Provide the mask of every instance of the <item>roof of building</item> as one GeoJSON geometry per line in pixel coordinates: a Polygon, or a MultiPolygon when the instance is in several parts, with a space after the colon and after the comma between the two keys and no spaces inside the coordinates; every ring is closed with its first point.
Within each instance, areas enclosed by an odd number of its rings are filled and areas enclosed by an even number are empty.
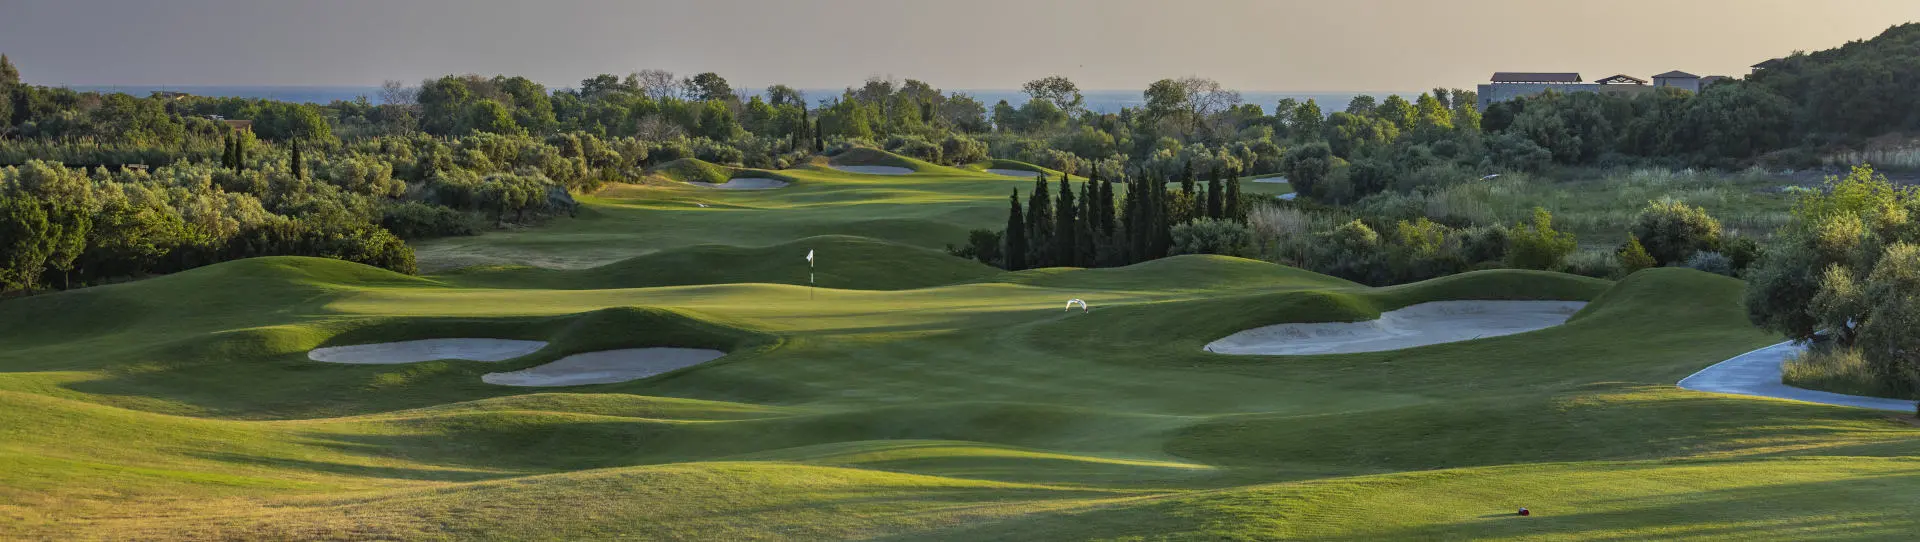
{"type": "Polygon", "coordinates": [[[1765,60],[1750,67],[1760,69],[1765,69],[1777,66],[1785,62],[1784,60],[1779,58],[1765,60]]]}
{"type": "Polygon", "coordinates": [[[223,122],[230,126],[230,128],[238,130],[250,130],[254,121],[248,120],[224,119],[223,122]]]}
{"type": "Polygon", "coordinates": [[[1596,82],[1602,84],[1635,84],[1642,85],[1649,84],[1647,80],[1623,74],[1620,74],[1597,80],[1596,82]]]}
{"type": "Polygon", "coordinates": [[[1657,79],[1666,78],[1699,78],[1699,76],[1682,71],[1676,70],[1660,74],[1653,76],[1657,79]]]}
{"type": "Polygon", "coordinates": [[[1490,80],[1495,83],[1578,83],[1584,81],[1580,74],[1568,72],[1495,72],[1490,80]]]}

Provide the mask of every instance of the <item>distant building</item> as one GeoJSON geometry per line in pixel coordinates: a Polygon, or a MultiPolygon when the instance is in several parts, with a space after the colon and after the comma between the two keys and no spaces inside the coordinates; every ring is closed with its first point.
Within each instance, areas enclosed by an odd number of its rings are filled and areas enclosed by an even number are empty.
{"type": "Polygon", "coordinates": [[[1713,83],[1728,80],[1725,76],[1709,76],[1703,77],[1680,71],[1673,71],[1653,76],[1652,81],[1624,74],[1610,76],[1590,83],[1585,82],[1579,73],[1569,72],[1496,72],[1487,84],[1478,85],[1479,107],[1484,111],[1493,104],[1541,94],[1550,91],[1565,93],[1593,92],[1616,96],[1630,97],[1650,93],[1659,88],[1675,88],[1695,93],[1713,83]]]}
{"type": "Polygon", "coordinates": [[[1478,85],[1479,108],[1484,111],[1491,104],[1542,94],[1550,90],[1558,92],[1594,92],[1599,90],[1602,85],[1595,83],[1584,83],[1581,74],[1570,72],[1495,72],[1490,80],[1490,84],[1478,85]]]}
{"type": "Polygon", "coordinates": [[[1701,77],[1682,71],[1676,70],[1653,76],[1654,86],[1659,87],[1676,88],[1693,92],[1698,92],[1701,87],[1701,77]]]}
{"type": "Polygon", "coordinates": [[[238,120],[224,119],[221,121],[226,124],[234,131],[251,131],[253,121],[249,120],[238,120]]]}
{"type": "Polygon", "coordinates": [[[1752,72],[1757,73],[1769,69],[1777,67],[1784,63],[1783,59],[1770,59],[1751,66],[1752,72]]]}

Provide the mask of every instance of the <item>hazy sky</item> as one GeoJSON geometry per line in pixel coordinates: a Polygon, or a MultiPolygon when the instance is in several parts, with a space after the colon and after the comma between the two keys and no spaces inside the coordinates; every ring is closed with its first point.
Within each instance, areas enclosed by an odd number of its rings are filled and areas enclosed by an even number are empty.
{"type": "Polygon", "coordinates": [[[589,75],[660,68],[682,73],[715,70],[743,89],[778,82],[802,88],[838,88],[875,75],[917,78],[946,89],[1015,88],[1024,81],[1052,74],[1067,75],[1085,89],[1138,89],[1159,78],[1200,75],[1241,90],[1403,90],[1476,85],[1494,71],[1578,71],[1592,79],[1619,72],[1645,76],[1677,68],[1699,74],[1744,74],[1754,62],[1800,50],[1818,50],[1873,36],[1896,23],[1920,20],[1920,0],[1294,0],[818,0],[545,0],[0,0],[0,52],[10,55],[31,83],[57,85],[368,85],[448,73],[521,74],[553,86],[571,86],[589,75]]]}

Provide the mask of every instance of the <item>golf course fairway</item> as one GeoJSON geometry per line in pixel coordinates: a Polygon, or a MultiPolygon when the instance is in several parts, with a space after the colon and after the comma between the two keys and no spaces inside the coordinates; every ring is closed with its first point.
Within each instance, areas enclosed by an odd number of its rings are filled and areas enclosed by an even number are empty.
{"type": "MultiPolygon", "coordinates": [[[[1218,256],[1178,256],[1122,268],[1001,271],[939,250],[1005,220],[1008,194],[1034,181],[881,154],[779,171],[780,190],[716,190],[674,182],[614,186],[585,197],[579,215],[543,227],[420,243],[421,277],[327,259],[283,257],[240,260],[138,281],[0,301],[0,539],[809,540],[1729,539],[1734,540],[1901,539],[1920,531],[1920,429],[1887,412],[1683,390],[1673,384],[1703,368],[1780,340],[1748,324],[1739,280],[1685,269],[1653,268],[1614,282],[1546,272],[1494,269],[1380,289],[1265,262],[1218,256]],[[1397,350],[1331,355],[1221,355],[1202,347],[1239,331],[1282,324],[1362,321],[1421,303],[1486,300],[1587,302],[1563,324],[1523,333],[1397,350]],[[655,348],[704,349],[726,356],[628,382],[555,387],[492,386],[482,375],[527,370],[583,353],[655,348]],[[314,362],[310,350],[429,339],[540,341],[545,347],[502,361],[435,360],[372,364],[314,362]],[[906,175],[844,173],[831,166],[907,167],[906,175]],[[1060,309],[1076,297],[1091,311],[1060,309]]],[[[764,173],[706,170],[706,174],[775,179],[764,173]]]]}

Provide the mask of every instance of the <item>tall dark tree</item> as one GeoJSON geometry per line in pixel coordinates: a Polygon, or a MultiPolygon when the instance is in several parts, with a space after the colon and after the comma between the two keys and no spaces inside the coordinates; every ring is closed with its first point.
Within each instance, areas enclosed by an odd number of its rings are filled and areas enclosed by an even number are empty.
{"type": "Polygon", "coordinates": [[[1053,203],[1047,177],[1043,174],[1036,177],[1036,184],[1029,197],[1026,221],[1028,244],[1028,264],[1033,268],[1054,266],[1052,244],[1054,233],[1053,203]]]}
{"type": "Polygon", "coordinates": [[[1223,217],[1229,220],[1238,221],[1245,219],[1245,213],[1241,206],[1241,170],[1232,170],[1226,185],[1225,200],[1223,211],[1223,217]]]}
{"type": "Polygon", "coordinates": [[[824,146],[825,140],[822,125],[820,121],[817,119],[813,121],[814,135],[813,139],[814,149],[814,153],[819,154],[824,153],[824,146]]]}
{"type": "Polygon", "coordinates": [[[223,139],[223,151],[221,164],[222,168],[229,169],[235,169],[235,138],[233,132],[228,132],[223,139]]]}
{"type": "Polygon", "coordinates": [[[1207,190],[1206,209],[1206,217],[1218,219],[1223,217],[1223,203],[1222,198],[1223,194],[1222,179],[1223,171],[1218,167],[1214,167],[1210,173],[1207,190]]]}
{"type": "Polygon", "coordinates": [[[1183,167],[1180,179],[1181,193],[1191,198],[1195,193],[1196,188],[1195,169],[1195,165],[1190,159],[1183,167]]]}
{"type": "Polygon", "coordinates": [[[1141,187],[1147,175],[1140,175],[1130,180],[1124,202],[1124,213],[1121,217],[1121,227],[1126,238],[1125,245],[1126,256],[1123,261],[1127,263],[1137,263],[1145,250],[1145,223],[1143,213],[1144,206],[1141,202],[1141,197],[1144,193],[1141,187]]]}
{"type": "Polygon", "coordinates": [[[1110,180],[1100,178],[1098,168],[1094,168],[1094,179],[1088,182],[1095,185],[1096,219],[1098,230],[1103,237],[1112,237],[1115,227],[1115,218],[1113,184],[1110,180]]]}
{"type": "Polygon", "coordinates": [[[1056,204],[1053,251],[1055,266],[1075,266],[1078,251],[1077,209],[1075,205],[1073,190],[1067,175],[1063,174],[1059,181],[1059,195],[1056,204]]]}
{"type": "Polygon", "coordinates": [[[292,141],[292,147],[290,163],[291,172],[294,178],[300,180],[305,180],[304,163],[301,147],[298,138],[292,141]]]}
{"type": "Polygon", "coordinates": [[[1027,269],[1028,240],[1025,225],[1025,219],[1018,196],[1018,190],[1014,189],[1010,197],[1010,210],[1005,231],[1003,235],[1005,246],[1005,269],[1012,271],[1027,269]]]}
{"type": "Polygon", "coordinates": [[[1076,266],[1090,268],[1095,266],[1099,256],[1099,246],[1096,240],[1094,217],[1096,213],[1093,209],[1096,204],[1094,195],[1096,183],[1089,181],[1082,184],[1078,201],[1078,219],[1075,225],[1075,262],[1076,266]]]}

